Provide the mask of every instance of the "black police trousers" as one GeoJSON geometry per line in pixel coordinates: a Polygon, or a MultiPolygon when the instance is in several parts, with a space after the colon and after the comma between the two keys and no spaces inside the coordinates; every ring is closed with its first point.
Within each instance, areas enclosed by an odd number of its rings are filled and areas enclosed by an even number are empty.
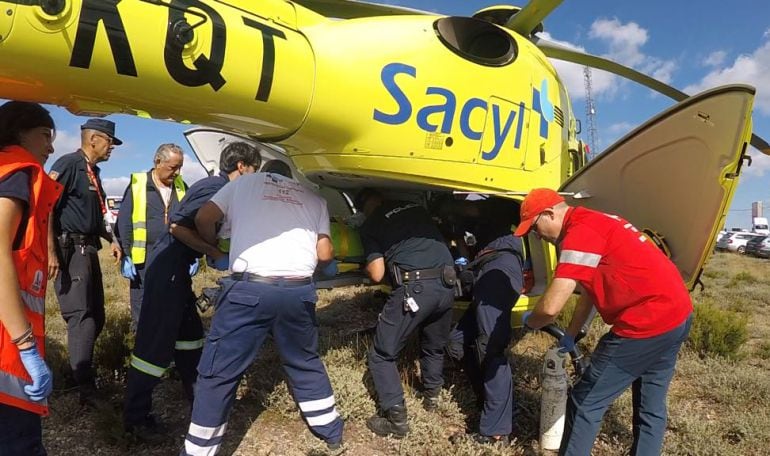
{"type": "Polygon", "coordinates": [[[66,323],[68,335],[67,339],[69,359],[76,382],[80,385],[93,385],[95,375],[93,370],[92,363],[95,343],[105,323],[104,294],[101,270],[96,245],[78,245],[71,242],[61,247],[61,257],[60,272],[55,282],[55,289],[62,316],[66,323]]]}
{"type": "Polygon", "coordinates": [[[380,314],[372,347],[368,356],[368,365],[378,397],[378,403],[381,410],[386,410],[403,402],[403,390],[396,362],[399,354],[403,349],[414,330],[418,329],[420,338],[420,362],[423,386],[427,389],[439,389],[443,384],[443,374],[444,348],[448,340],[451,326],[452,315],[451,311],[454,299],[453,289],[445,287],[439,278],[408,282],[392,291],[380,314]],[[406,288],[420,307],[416,313],[404,309],[404,294],[406,288]]]}
{"type": "Polygon", "coordinates": [[[12,456],[16,455],[33,456],[46,456],[47,453],[43,445],[42,432],[41,417],[34,413],[5,404],[0,404],[0,439],[0,456],[12,456]]]}
{"type": "Polygon", "coordinates": [[[448,353],[451,358],[464,361],[464,369],[479,402],[483,402],[478,430],[482,435],[491,436],[509,435],[512,431],[514,398],[513,391],[512,371],[505,352],[511,340],[511,311],[520,294],[512,288],[510,276],[498,269],[492,269],[483,273],[476,281],[473,288],[473,301],[451,333],[448,353]]]}

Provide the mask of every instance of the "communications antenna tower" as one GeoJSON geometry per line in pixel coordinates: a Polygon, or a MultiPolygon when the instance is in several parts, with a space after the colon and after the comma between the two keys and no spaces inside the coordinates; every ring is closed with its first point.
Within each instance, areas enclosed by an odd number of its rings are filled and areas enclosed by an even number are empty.
{"type": "Polygon", "coordinates": [[[596,109],[592,93],[592,84],[591,67],[585,66],[583,70],[584,75],[585,97],[586,120],[588,125],[588,140],[589,150],[588,159],[590,160],[596,157],[598,153],[598,135],[596,121],[596,109]]]}

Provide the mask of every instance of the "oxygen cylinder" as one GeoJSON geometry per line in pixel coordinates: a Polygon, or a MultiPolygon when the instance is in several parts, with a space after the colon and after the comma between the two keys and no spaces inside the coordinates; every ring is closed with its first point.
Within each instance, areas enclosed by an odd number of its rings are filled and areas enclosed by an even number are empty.
{"type": "Polygon", "coordinates": [[[558,346],[547,350],[544,360],[542,375],[541,409],[540,420],[540,448],[544,450],[558,450],[561,442],[564,426],[568,387],[568,382],[565,368],[566,364],[566,353],[560,353],[558,346]]]}

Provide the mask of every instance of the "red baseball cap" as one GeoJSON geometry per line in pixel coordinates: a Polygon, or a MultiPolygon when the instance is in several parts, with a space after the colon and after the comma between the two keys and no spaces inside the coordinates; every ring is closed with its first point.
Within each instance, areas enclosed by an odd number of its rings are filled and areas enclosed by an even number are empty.
{"type": "Polygon", "coordinates": [[[554,190],[546,188],[538,188],[530,191],[523,201],[520,210],[520,217],[521,221],[513,235],[520,237],[526,235],[531,229],[535,218],[545,210],[565,201],[565,199],[554,190]]]}

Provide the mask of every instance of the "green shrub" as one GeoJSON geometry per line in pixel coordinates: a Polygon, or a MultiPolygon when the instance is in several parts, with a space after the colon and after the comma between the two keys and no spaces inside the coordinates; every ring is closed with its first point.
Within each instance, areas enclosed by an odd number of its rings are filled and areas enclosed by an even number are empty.
{"type": "Polygon", "coordinates": [[[721,270],[714,270],[708,269],[703,272],[704,277],[711,278],[719,278],[724,277],[728,274],[725,271],[721,270]]]}
{"type": "Polygon", "coordinates": [[[755,284],[759,280],[750,273],[745,271],[741,271],[731,278],[727,285],[728,288],[733,288],[745,284],[755,284]]]}
{"type": "Polygon", "coordinates": [[[733,359],[740,359],[739,349],[748,340],[747,323],[747,317],[738,313],[719,309],[710,304],[700,304],[695,306],[693,325],[689,336],[688,345],[701,356],[718,356],[733,359]]]}
{"type": "Polygon", "coordinates": [[[757,355],[762,359],[766,360],[770,359],[770,341],[762,341],[759,345],[757,349],[757,355]]]}

